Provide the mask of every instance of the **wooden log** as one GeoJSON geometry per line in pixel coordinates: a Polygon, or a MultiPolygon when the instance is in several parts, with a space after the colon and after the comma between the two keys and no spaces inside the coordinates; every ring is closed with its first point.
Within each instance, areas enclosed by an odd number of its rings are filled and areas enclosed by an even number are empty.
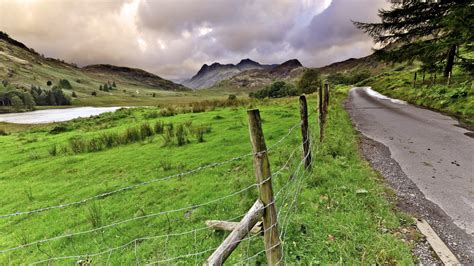
{"type": "MultiPolygon", "coordinates": [[[[205,223],[210,229],[224,231],[231,231],[235,230],[238,226],[240,222],[233,222],[218,220],[207,220],[205,223]]],[[[263,234],[262,233],[263,221],[259,221],[250,231],[250,234],[255,235],[263,234]]]]}
{"type": "Polygon", "coordinates": [[[228,257],[232,252],[239,244],[262,217],[264,213],[264,204],[259,200],[257,200],[248,212],[238,224],[236,228],[232,232],[222,243],[206,261],[204,264],[207,265],[222,265],[228,257]]]}
{"type": "Polygon", "coordinates": [[[300,105],[301,127],[302,134],[303,148],[303,156],[304,160],[305,168],[309,168],[311,165],[312,157],[311,159],[310,143],[310,139],[308,127],[308,114],[306,97],[302,94],[299,99],[300,105]]]}
{"type": "Polygon", "coordinates": [[[277,219],[277,212],[274,202],[270,166],[265,141],[261,125],[261,120],[259,110],[248,110],[249,122],[249,130],[254,156],[253,160],[254,164],[256,178],[259,185],[260,199],[265,206],[266,206],[263,217],[264,241],[268,266],[269,265],[274,265],[281,261],[282,257],[282,248],[279,236],[279,231],[277,219]]]}

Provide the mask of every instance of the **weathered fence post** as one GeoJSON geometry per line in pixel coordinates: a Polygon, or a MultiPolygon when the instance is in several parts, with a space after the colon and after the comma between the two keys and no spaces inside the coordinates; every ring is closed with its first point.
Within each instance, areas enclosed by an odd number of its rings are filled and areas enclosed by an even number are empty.
{"type": "Polygon", "coordinates": [[[323,88],[321,85],[319,88],[319,95],[318,93],[319,99],[318,103],[319,109],[319,118],[320,136],[320,142],[322,142],[324,137],[324,116],[323,97],[323,88]]]}
{"type": "Polygon", "coordinates": [[[326,120],[326,119],[328,111],[330,96],[329,87],[329,83],[326,82],[325,84],[324,99],[324,108],[325,122],[326,120]]]}
{"type": "Polygon", "coordinates": [[[414,73],[413,83],[413,87],[417,86],[416,85],[417,76],[417,72],[414,73]]]}
{"type": "Polygon", "coordinates": [[[248,110],[249,122],[249,127],[250,137],[254,154],[254,165],[256,178],[259,185],[260,199],[265,207],[263,218],[264,239],[264,243],[268,265],[274,265],[280,262],[282,258],[282,248],[279,236],[279,231],[277,219],[277,214],[273,194],[270,166],[264,137],[261,124],[260,114],[258,109],[248,110]]]}
{"type": "Polygon", "coordinates": [[[308,114],[306,97],[302,94],[299,99],[300,105],[301,126],[303,145],[303,156],[304,160],[305,168],[309,168],[311,164],[312,159],[311,158],[310,143],[310,139],[308,127],[308,114]]]}

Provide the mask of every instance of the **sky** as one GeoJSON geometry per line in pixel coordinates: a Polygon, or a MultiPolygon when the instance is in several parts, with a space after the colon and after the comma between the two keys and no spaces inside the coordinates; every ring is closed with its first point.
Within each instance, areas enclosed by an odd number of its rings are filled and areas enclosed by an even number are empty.
{"type": "Polygon", "coordinates": [[[0,0],[0,30],[48,57],[58,58],[81,66],[102,63],[140,68],[172,80],[181,80],[192,77],[204,63],[237,63],[242,59],[249,58],[264,64],[280,63],[296,57],[306,67],[317,67],[354,57],[360,57],[370,54],[374,45],[371,39],[353,26],[351,20],[366,21],[378,21],[377,9],[390,7],[387,0],[0,0]]]}

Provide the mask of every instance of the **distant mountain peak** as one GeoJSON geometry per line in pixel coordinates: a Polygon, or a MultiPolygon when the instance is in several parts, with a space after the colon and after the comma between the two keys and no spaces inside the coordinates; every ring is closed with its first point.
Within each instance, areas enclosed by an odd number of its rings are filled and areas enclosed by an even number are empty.
{"type": "Polygon", "coordinates": [[[293,59],[289,60],[281,64],[280,67],[290,67],[292,68],[301,67],[303,66],[299,61],[298,59],[293,59]]]}

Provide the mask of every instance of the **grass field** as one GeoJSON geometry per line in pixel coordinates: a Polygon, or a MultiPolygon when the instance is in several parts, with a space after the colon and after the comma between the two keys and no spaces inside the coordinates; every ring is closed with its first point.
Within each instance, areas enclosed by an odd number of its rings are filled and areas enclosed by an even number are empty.
{"type": "MultiPolygon", "coordinates": [[[[413,264],[409,243],[401,238],[413,238],[401,233],[401,227],[410,227],[411,219],[395,211],[382,181],[361,158],[357,148],[357,136],[341,103],[347,93],[347,88],[339,88],[332,97],[325,144],[313,143],[314,162],[312,172],[301,169],[301,139],[298,125],[286,138],[279,142],[299,120],[298,102],[296,98],[251,103],[238,107],[219,108],[198,113],[187,113],[163,117],[157,109],[147,108],[124,110],[90,119],[80,119],[61,124],[61,130],[51,131],[56,125],[27,128],[16,128],[17,132],[0,137],[1,152],[0,157],[0,183],[3,192],[0,201],[0,215],[75,202],[124,187],[136,185],[136,187],[69,207],[49,210],[43,212],[1,218],[0,260],[1,264],[31,263],[56,257],[66,257],[52,261],[59,265],[70,264],[89,257],[94,264],[168,263],[201,264],[222,241],[227,234],[204,229],[206,219],[238,220],[249,209],[257,197],[251,155],[188,175],[161,180],[158,179],[252,152],[248,134],[246,108],[260,107],[267,146],[277,144],[268,152],[274,175],[273,180],[286,263],[310,264],[380,264],[413,264]],[[182,126],[190,135],[181,147],[174,140],[166,145],[166,126],[164,135],[157,134],[135,141],[119,143],[93,151],[89,148],[75,153],[72,147],[74,140],[79,138],[86,143],[105,135],[122,137],[129,128],[141,128],[144,123],[153,127],[159,121],[165,124],[173,123],[175,131],[182,126]],[[206,128],[202,143],[194,132],[200,128],[206,128]],[[30,245],[36,241],[60,236],[58,239],[30,245]],[[19,250],[5,251],[16,246],[19,250]]],[[[228,260],[232,263],[265,263],[263,241],[259,236],[244,240],[228,260]]],[[[310,117],[313,139],[317,139],[316,115],[310,117]]],[[[315,96],[310,95],[309,107],[315,108],[315,96]]]]}

